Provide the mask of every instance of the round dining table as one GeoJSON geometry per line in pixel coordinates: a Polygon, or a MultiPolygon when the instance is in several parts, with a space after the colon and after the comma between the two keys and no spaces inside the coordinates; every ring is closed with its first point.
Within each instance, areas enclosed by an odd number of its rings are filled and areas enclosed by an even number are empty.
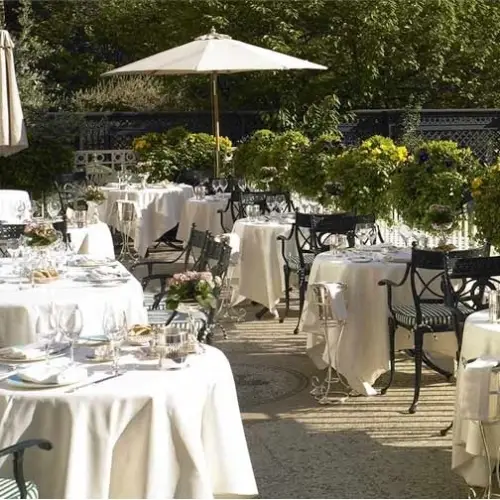
{"type": "MultiPolygon", "coordinates": [[[[323,369],[330,363],[338,362],[338,366],[332,366],[346,378],[351,388],[364,395],[377,395],[377,391],[373,386],[378,377],[388,370],[390,359],[388,325],[389,312],[386,287],[378,286],[379,281],[387,279],[397,283],[401,281],[411,257],[411,249],[399,249],[386,253],[384,246],[372,246],[365,249],[353,249],[335,254],[331,251],[320,254],[315,258],[310,273],[308,283],[342,283],[347,286],[344,294],[347,304],[347,320],[341,342],[337,345],[338,335],[327,344],[325,340],[325,334],[313,299],[311,287],[309,285],[300,324],[300,330],[307,334],[306,351],[318,368],[323,369]]],[[[456,343],[454,331],[435,336],[429,335],[424,337],[424,347],[427,351],[440,354],[439,365],[448,367],[448,344],[452,341],[456,352],[456,343]]],[[[393,290],[393,305],[412,305],[413,301],[409,278],[404,285],[393,290]]],[[[409,331],[400,328],[396,335],[396,350],[413,349],[413,338],[409,331]]]]}
{"type": "MultiPolygon", "coordinates": [[[[177,233],[177,239],[181,241],[188,241],[193,222],[196,226],[196,230],[209,231],[214,235],[218,235],[226,232],[221,224],[221,216],[217,211],[226,209],[228,202],[227,197],[206,196],[204,199],[191,198],[185,201],[177,233]]],[[[233,224],[230,211],[223,214],[224,220],[224,226],[227,231],[232,231],[233,224]]]]}
{"type": "MultiPolygon", "coordinates": [[[[216,348],[205,346],[199,354],[189,355],[185,368],[176,370],[158,369],[158,360],[145,361],[130,352],[121,358],[121,368],[127,370],[123,375],[109,378],[110,363],[91,363],[86,359],[88,347],[77,348],[77,358],[91,377],[73,385],[41,389],[20,388],[11,378],[0,382],[0,417],[3,424],[0,436],[0,447],[4,448],[19,440],[42,437],[53,443],[53,449],[49,452],[33,449],[26,453],[24,463],[25,476],[35,482],[42,498],[106,499],[111,498],[200,498],[254,496],[258,493],[241,419],[232,371],[227,358],[216,348]]],[[[5,462],[1,474],[7,477],[12,464],[5,462]]]]}
{"type": "Polygon", "coordinates": [[[88,282],[86,278],[86,268],[78,267],[68,267],[67,273],[57,280],[44,284],[19,283],[15,278],[12,259],[0,259],[0,347],[34,343],[37,337],[37,322],[40,329],[49,322],[49,311],[52,303],[57,309],[77,305],[82,312],[83,322],[82,336],[92,336],[102,329],[104,315],[107,310],[124,310],[128,324],[141,324],[147,320],[147,314],[143,306],[144,300],[141,284],[120,264],[115,262],[112,269],[129,278],[122,283],[98,284],[88,282]]]}
{"type": "Polygon", "coordinates": [[[171,183],[165,186],[159,185],[145,187],[133,186],[122,189],[114,184],[101,188],[106,196],[105,200],[98,208],[100,219],[116,229],[121,230],[115,203],[119,200],[125,200],[133,203],[136,211],[136,219],[134,224],[130,226],[130,236],[134,241],[134,247],[141,257],[145,255],[149,246],[165,233],[172,229],[179,223],[185,202],[193,196],[193,187],[188,185],[171,183]]]}

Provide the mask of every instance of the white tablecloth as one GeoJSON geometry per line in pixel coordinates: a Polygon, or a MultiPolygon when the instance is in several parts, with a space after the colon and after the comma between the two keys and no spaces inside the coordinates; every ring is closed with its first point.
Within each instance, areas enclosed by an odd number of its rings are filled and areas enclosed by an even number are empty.
{"type": "MultiPolygon", "coordinates": [[[[379,376],[389,369],[388,305],[386,288],[377,285],[380,280],[388,279],[397,283],[403,278],[406,264],[374,260],[367,263],[357,263],[333,256],[330,251],[317,256],[313,264],[309,279],[309,284],[317,282],[341,282],[347,285],[345,293],[348,311],[347,325],[344,331],[338,355],[333,357],[332,361],[338,358],[340,367],[336,367],[347,380],[352,388],[364,395],[375,395],[376,391],[372,386],[379,376]]],[[[307,353],[319,368],[326,367],[325,345],[322,327],[318,321],[316,307],[311,303],[312,291],[309,286],[300,326],[302,331],[307,332],[307,353]]],[[[441,345],[452,341],[456,347],[454,333],[440,333],[435,340],[431,334],[424,337],[424,346],[428,351],[443,352],[441,345]]],[[[393,305],[414,304],[408,279],[406,285],[393,290],[393,305]]],[[[413,345],[413,338],[404,330],[399,330],[396,336],[396,350],[411,349],[413,345]]],[[[402,253],[398,258],[410,260],[409,253],[402,253]]]]}
{"type": "MultiPolygon", "coordinates": [[[[453,426],[452,468],[466,480],[468,485],[486,487],[488,483],[487,463],[478,423],[475,421],[462,419],[459,409],[459,401],[463,397],[461,383],[463,375],[463,369],[460,365],[457,380],[455,415],[453,426]]],[[[483,356],[494,356],[500,360],[500,324],[488,323],[488,310],[475,313],[468,317],[464,328],[461,355],[462,359],[469,360],[483,356]]],[[[497,458],[497,451],[500,444],[500,419],[493,423],[485,423],[487,443],[494,462],[497,458]]],[[[500,415],[499,409],[496,415],[500,415]]]]}
{"type": "MultiPolygon", "coordinates": [[[[215,494],[231,497],[257,495],[257,490],[241,420],[231,368],[223,353],[208,346],[204,355],[190,356],[189,367],[175,371],[159,371],[155,369],[157,361],[144,363],[122,376],[66,394],[62,388],[42,391],[7,390],[6,383],[0,385],[0,414],[3,424],[0,436],[0,446],[5,447],[21,439],[44,437],[55,445],[52,451],[29,450],[25,456],[25,476],[37,483],[42,498],[211,498],[215,494]]],[[[10,476],[11,463],[3,465],[2,476],[10,476]]]]}
{"type": "Polygon", "coordinates": [[[99,218],[114,228],[119,228],[117,216],[114,212],[114,205],[117,200],[128,200],[137,204],[139,220],[132,229],[130,235],[134,240],[134,246],[140,255],[144,256],[149,246],[162,235],[173,228],[179,223],[185,202],[193,196],[193,187],[183,184],[172,184],[166,187],[139,189],[131,188],[124,190],[112,187],[102,188],[106,196],[106,200],[99,207],[99,218]]]}
{"type": "Polygon", "coordinates": [[[0,220],[3,221],[12,223],[13,222],[19,221],[17,208],[19,203],[22,202],[25,204],[25,210],[23,220],[28,217],[31,206],[31,201],[28,192],[20,190],[0,190],[0,220]]]}
{"type": "MultiPolygon", "coordinates": [[[[246,219],[239,219],[235,223],[232,231],[240,237],[240,259],[234,270],[233,279],[238,280],[238,288],[236,294],[266,306],[269,310],[274,311],[284,291],[283,260],[281,252],[281,243],[276,238],[281,235],[288,236],[292,228],[292,224],[250,222],[246,219]]],[[[289,245],[293,247],[293,240],[289,245]]]]}
{"type": "MultiPolygon", "coordinates": [[[[141,284],[133,276],[128,282],[110,287],[96,287],[84,282],[61,279],[49,284],[37,285],[33,288],[27,284],[25,289],[19,290],[18,284],[0,284],[0,346],[7,346],[31,343],[36,340],[36,327],[39,316],[48,319],[49,305],[52,301],[57,307],[62,307],[77,304],[82,311],[84,323],[82,332],[82,336],[92,336],[101,330],[105,310],[110,307],[124,310],[129,324],[142,323],[148,318],[143,306],[143,294],[141,284]]],[[[10,259],[1,259],[0,275],[9,273],[10,259]]],[[[71,273],[79,273],[76,269],[71,273]]]]}
{"type": "Polygon", "coordinates": [[[71,227],[68,228],[68,234],[70,234],[72,244],[77,253],[82,254],[87,254],[99,257],[105,257],[114,258],[114,248],[111,233],[107,224],[101,222],[96,224],[90,224],[83,228],[71,227]]]}
{"type": "MultiPolygon", "coordinates": [[[[177,239],[183,241],[187,241],[189,237],[191,229],[193,223],[196,224],[196,228],[203,231],[208,230],[215,235],[220,234],[224,232],[220,222],[221,221],[220,214],[216,212],[220,209],[224,210],[228,203],[228,199],[216,199],[211,197],[207,197],[201,201],[195,198],[188,199],[184,206],[177,233],[177,239]]],[[[228,211],[224,216],[224,224],[228,232],[232,230],[232,221],[230,213],[228,211]]]]}

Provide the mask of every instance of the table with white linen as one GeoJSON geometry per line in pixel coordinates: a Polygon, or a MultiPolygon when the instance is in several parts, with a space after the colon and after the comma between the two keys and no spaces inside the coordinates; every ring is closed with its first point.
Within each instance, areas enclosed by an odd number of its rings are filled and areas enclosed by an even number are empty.
{"type": "MultiPolygon", "coordinates": [[[[105,311],[111,308],[125,311],[128,324],[141,324],[148,318],[143,305],[143,293],[141,285],[131,274],[129,280],[124,283],[111,286],[96,286],[84,281],[75,281],[69,277],[65,277],[50,283],[31,286],[30,284],[22,285],[22,290],[18,284],[10,283],[0,283],[0,346],[11,346],[31,343],[36,340],[36,329],[38,318],[48,323],[49,307],[52,302],[57,307],[67,307],[77,304],[82,312],[83,318],[83,325],[82,336],[92,336],[101,330],[105,311]]],[[[11,259],[0,259],[0,278],[10,273],[11,265],[11,259]]],[[[74,276],[84,272],[78,267],[67,272],[74,276]]],[[[123,272],[127,273],[124,267],[117,263],[117,268],[121,268],[123,272]]]]}
{"type": "MultiPolygon", "coordinates": [[[[460,363],[457,380],[455,415],[453,430],[452,468],[465,479],[469,485],[474,486],[487,487],[489,475],[485,452],[478,421],[464,419],[460,407],[461,403],[467,398],[477,398],[480,391],[489,389],[490,378],[487,374],[484,387],[468,387],[463,381],[465,371],[460,363]],[[473,394],[466,394],[465,390],[472,390],[473,394]]],[[[464,328],[461,355],[461,359],[466,360],[487,356],[496,358],[500,363],[500,324],[490,323],[488,319],[488,310],[474,313],[467,318],[464,328]]],[[[486,439],[493,463],[497,460],[500,441],[500,421],[497,416],[494,423],[485,424],[486,439]]],[[[496,408],[500,407],[497,396],[491,399],[496,408]]],[[[494,413],[499,414],[498,409],[494,413]]]]}
{"type": "MultiPolygon", "coordinates": [[[[68,393],[62,388],[33,391],[10,389],[6,382],[0,383],[0,417],[3,423],[0,442],[2,448],[23,439],[47,438],[55,447],[49,452],[34,449],[26,453],[24,462],[25,476],[36,483],[42,498],[211,498],[215,495],[229,497],[254,496],[258,493],[242,424],[233,377],[228,360],[221,351],[207,346],[204,354],[188,356],[189,367],[178,370],[156,370],[157,361],[139,362],[130,355],[123,358],[123,363],[136,368],[119,377],[68,393]]],[[[5,462],[1,472],[2,477],[10,477],[11,463],[5,462]]],[[[104,366],[89,365],[90,369],[106,370],[104,366]]]]}
{"type": "Polygon", "coordinates": [[[106,187],[102,188],[107,199],[98,207],[100,219],[115,228],[119,228],[117,213],[114,212],[115,202],[119,200],[127,200],[133,202],[137,208],[138,218],[129,235],[134,241],[134,247],[140,255],[144,256],[149,246],[166,232],[172,229],[179,223],[185,202],[193,196],[193,187],[185,184],[171,184],[166,187],[160,186],[156,187],[120,189],[116,187],[106,187]]]}
{"type": "Polygon", "coordinates": [[[0,190],[0,220],[7,222],[19,221],[20,220],[18,208],[20,203],[24,203],[25,208],[24,213],[21,213],[23,220],[28,217],[31,207],[31,201],[28,192],[20,190],[0,190]]]}
{"type": "Polygon", "coordinates": [[[77,227],[68,227],[67,231],[70,236],[73,247],[76,253],[92,255],[96,257],[110,258],[114,258],[114,248],[113,241],[109,227],[103,221],[95,224],[88,224],[87,226],[79,228],[77,227]]]}
{"type": "MultiPolygon", "coordinates": [[[[252,221],[245,219],[239,219],[234,223],[233,232],[240,237],[240,252],[239,261],[234,270],[233,279],[238,281],[238,288],[235,292],[235,296],[243,297],[263,305],[274,312],[279,301],[284,296],[284,280],[283,267],[284,263],[281,251],[281,242],[276,239],[282,235],[288,237],[292,229],[292,224],[287,223],[252,221]]],[[[287,253],[292,253],[296,243],[292,240],[286,245],[287,253]]]]}
{"type": "MultiPolygon", "coordinates": [[[[320,282],[344,283],[348,286],[344,293],[347,303],[348,316],[346,326],[339,346],[334,342],[329,343],[332,349],[340,348],[336,355],[327,352],[322,324],[318,320],[316,307],[312,299],[312,290],[309,286],[299,329],[307,333],[307,352],[318,368],[322,369],[328,366],[328,360],[334,364],[338,362],[340,366],[334,366],[347,380],[351,388],[364,395],[374,395],[378,392],[372,387],[378,377],[388,370],[390,361],[389,350],[387,289],[378,285],[379,281],[386,279],[399,283],[405,274],[406,264],[410,259],[410,251],[403,251],[386,256],[373,250],[369,255],[374,259],[368,262],[355,262],[356,256],[350,251],[340,257],[329,252],[318,255],[313,263],[308,281],[309,285],[320,282]]],[[[441,333],[435,338],[431,335],[424,336],[424,347],[430,351],[444,352],[442,345],[451,342],[456,346],[454,334],[441,333]]],[[[393,289],[393,305],[414,304],[408,279],[404,286],[393,289]]],[[[400,329],[396,336],[396,350],[413,349],[413,339],[406,330],[400,329]]]]}
{"type": "MultiPolygon", "coordinates": [[[[188,241],[193,222],[196,226],[196,229],[204,231],[208,230],[215,235],[223,233],[224,231],[221,225],[221,216],[217,210],[224,210],[228,204],[228,198],[216,198],[212,196],[208,196],[203,199],[192,198],[186,201],[182,213],[176,238],[182,241],[188,241]]],[[[224,225],[228,231],[231,231],[233,226],[230,210],[224,214],[224,225]]]]}

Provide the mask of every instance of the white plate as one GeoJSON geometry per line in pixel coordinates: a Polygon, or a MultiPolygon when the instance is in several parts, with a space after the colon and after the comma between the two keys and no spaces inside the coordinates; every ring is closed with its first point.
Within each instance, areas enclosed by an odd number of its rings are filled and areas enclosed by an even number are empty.
{"type": "Polygon", "coordinates": [[[15,374],[10,377],[6,380],[7,384],[13,387],[21,389],[44,389],[61,387],[79,384],[87,380],[89,377],[84,378],[78,381],[74,381],[66,383],[52,384],[45,384],[30,382],[22,380],[19,375],[15,374]]]}
{"type": "Polygon", "coordinates": [[[35,362],[45,359],[45,353],[41,353],[40,356],[29,358],[20,359],[22,358],[17,358],[3,357],[0,353],[0,362],[5,363],[13,364],[14,363],[19,363],[19,364],[35,362]]]}
{"type": "Polygon", "coordinates": [[[95,268],[109,266],[113,266],[117,264],[117,260],[105,259],[107,260],[94,259],[90,259],[87,261],[82,260],[80,261],[77,260],[69,263],[70,267],[87,268],[95,268]]]}
{"type": "Polygon", "coordinates": [[[350,258],[349,261],[355,263],[369,263],[373,261],[373,259],[372,258],[364,257],[352,257],[354,258],[350,258]]]}

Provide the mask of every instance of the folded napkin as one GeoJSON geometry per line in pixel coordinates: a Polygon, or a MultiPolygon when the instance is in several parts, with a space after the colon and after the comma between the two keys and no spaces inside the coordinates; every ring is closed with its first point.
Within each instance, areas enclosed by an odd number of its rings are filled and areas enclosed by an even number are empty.
{"type": "Polygon", "coordinates": [[[91,278],[98,280],[108,278],[122,278],[127,276],[123,274],[121,269],[109,268],[102,267],[104,268],[99,268],[92,270],[89,274],[91,278]]]}
{"type": "Polygon", "coordinates": [[[55,365],[37,364],[18,372],[18,376],[24,381],[41,384],[52,384],[63,385],[76,383],[88,377],[88,373],[85,368],[77,365],[55,365]]]}
{"type": "Polygon", "coordinates": [[[331,304],[332,311],[338,321],[343,321],[347,320],[347,311],[345,299],[344,294],[344,285],[337,283],[324,283],[328,291],[331,304]]]}
{"type": "Polygon", "coordinates": [[[18,347],[11,347],[5,348],[0,350],[0,357],[5,359],[18,360],[24,360],[35,359],[40,358],[44,356],[44,351],[35,347],[25,346],[18,347]]]}
{"type": "Polygon", "coordinates": [[[498,392],[490,394],[492,383],[492,377],[498,376],[492,373],[493,368],[500,363],[499,359],[489,356],[483,356],[467,364],[462,373],[459,384],[459,393],[458,410],[461,418],[480,421],[496,420],[500,417],[498,401],[498,392]]]}

